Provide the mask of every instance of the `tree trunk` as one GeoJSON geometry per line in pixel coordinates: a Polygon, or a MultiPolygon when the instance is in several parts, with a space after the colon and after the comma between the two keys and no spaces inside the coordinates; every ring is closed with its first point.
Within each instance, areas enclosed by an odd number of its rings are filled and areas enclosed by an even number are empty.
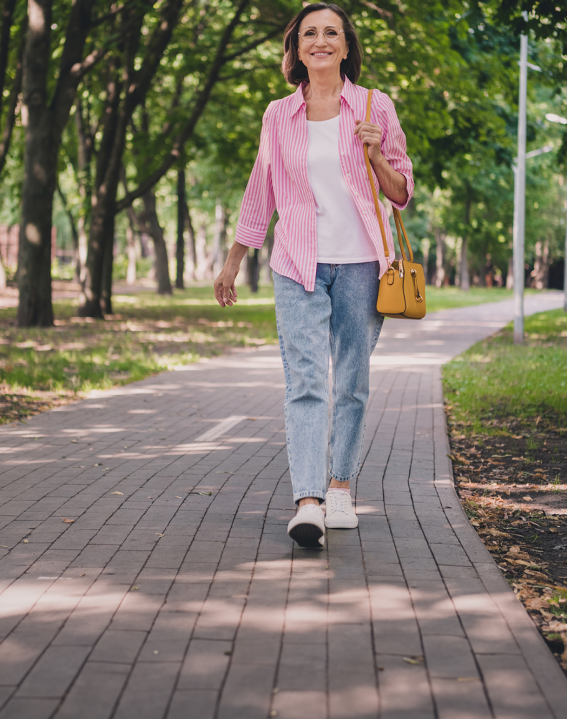
{"type": "Polygon", "coordinates": [[[106,90],[105,115],[103,136],[98,152],[95,185],[90,222],[87,259],[85,264],[83,285],[78,313],[81,317],[103,318],[103,282],[107,296],[109,291],[108,282],[103,279],[108,270],[112,271],[112,255],[114,239],[114,226],[115,202],[120,176],[122,152],[125,140],[126,128],[123,118],[119,118],[119,106],[121,91],[116,68],[112,64],[109,69],[106,90]],[[107,254],[107,245],[110,245],[110,254],[107,254]]]}
{"type": "Polygon", "coordinates": [[[85,269],[88,245],[87,230],[91,211],[92,189],[91,166],[92,152],[95,129],[91,129],[89,125],[89,117],[83,117],[83,105],[79,96],[76,104],[75,119],[78,144],[78,164],[77,181],[79,193],[81,200],[81,212],[77,223],[78,241],[79,282],[83,283],[85,279],[85,269]]]}
{"type": "Polygon", "coordinates": [[[127,244],[128,262],[127,274],[126,281],[128,285],[133,285],[136,283],[137,275],[137,264],[136,241],[135,221],[132,216],[134,212],[133,208],[131,206],[128,210],[128,225],[126,231],[127,244]]]}
{"type": "Polygon", "coordinates": [[[52,67],[50,75],[52,0],[29,0],[28,14],[30,19],[24,53],[22,91],[22,116],[25,128],[24,155],[24,178],[22,188],[22,220],[20,226],[20,243],[18,280],[20,295],[17,322],[20,326],[49,326],[53,324],[53,313],[51,291],[51,230],[53,202],[58,168],[58,155],[61,138],[73,104],[78,84],[85,73],[95,63],[96,52],[84,63],[82,58],[86,37],[91,25],[91,11],[94,0],[75,0],[71,8],[54,90],[48,81],[55,74],[52,67]],[[48,104],[48,83],[51,98],[48,104]]]}
{"type": "Polygon", "coordinates": [[[184,289],[185,253],[184,228],[186,213],[186,189],[185,168],[178,169],[177,196],[177,231],[176,254],[176,276],[175,287],[179,289],[184,289]]]}
{"type": "Polygon", "coordinates": [[[115,237],[115,215],[112,214],[108,222],[107,235],[104,252],[101,295],[101,299],[102,311],[104,315],[108,315],[113,314],[112,303],[112,284],[115,237]]]}
{"type": "Polygon", "coordinates": [[[197,279],[203,279],[207,276],[208,268],[207,261],[206,244],[207,240],[206,233],[206,227],[203,222],[199,227],[196,239],[196,253],[197,261],[196,265],[197,271],[196,273],[197,279]]]}
{"type": "Polygon", "coordinates": [[[188,273],[192,280],[196,280],[197,262],[197,257],[196,238],[191,216],[187,202],[185,202],[185,223],[188,229],[189,239],[189,247],[190,251],[188,261],[189,273],[188,273]]]}
{"type": "Polygon", "coordinates": [[[535,245],[535,261],[533,275],[533,287],[539,290],[545,289],[548,287],[549,265],[549,240],[545,240],[545,242],[538,240],[535,245]]]}
{"type": "Polygon", "coordinates": [[[48,106],[47,87],[47,76],[50,57],[51,11],[51,0],[30,0],[30,12],[35,17],[28,30],[24,58],[23,81],[23,102],[22,115],[26,116],[24,150],[24,179],[22,189],[22,220],[20,225],[18,282],[19,286],[19,302],[17,321],[18,326],[53,326],[53,313],[51,289],[51,221],[56,179],[58,146],[55,139],[52,114],[48,106]]]}
{"type": "Polygon", "coordinates": [[[248,283],[252,293],[258,293],[259,272],[260,268],[259,257],[259,249],[255,248],[247,257],[247,269],[248,283]]]}
{"type": "Polygon", "coordinates": [[[435,228],[436,248],[436,275],[435,286],[439,288],[443,287],[446,275],[444,265],[445,248],[444,235],[439,228],[435,228]]]}
{"type": "Polygon", "coordinates": [[[470,279],[468,261],[468,240],[466,237],[462,239],[459,268],[460,289],[464,291],[470,291],[470,279]]]}
{"type": "Polygon", "coordinates": [[[147,231],[153,240],[155,253],[155,277],[158,283],[157,292],[162,295],[172,295],[172,288],[169,273],[169,263],[167,249],[162,229],[157,215],[155,191],[153,188],[143,196],[144,206],[144,210],[142,214],[142,220],[147,231]]]}

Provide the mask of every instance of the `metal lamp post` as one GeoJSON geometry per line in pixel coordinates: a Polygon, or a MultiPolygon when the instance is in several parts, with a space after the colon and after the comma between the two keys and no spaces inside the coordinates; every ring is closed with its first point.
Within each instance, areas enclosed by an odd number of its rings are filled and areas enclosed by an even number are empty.
{"type": "Polygon", "coordinates": [[[525,234],[525,171],[526,149],[526,120],[528,40],[526,35],[521,35],[520,44],[520,75],[519,98],[518,137],[518,154],[515,174],[514,193],[513,253],[514,297],[514,344],[522,344],[524,336],[524,306],[523,302],[524,290],[524,256],[525,234]]]}

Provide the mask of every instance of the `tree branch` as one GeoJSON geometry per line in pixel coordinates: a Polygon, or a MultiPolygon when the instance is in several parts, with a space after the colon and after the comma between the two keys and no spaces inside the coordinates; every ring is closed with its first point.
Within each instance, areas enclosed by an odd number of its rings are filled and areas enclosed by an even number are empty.
{"type": "Polygon", "coordinates": [[[5,119],[5,123],[0,144],[0,175],[3,170],[10,147],[13,129],[15,122],[19,96],[22,88],[23,56],[25,47],[27,31],[27,18],[22,22],[20,44],[18,52],[18,57],[15,76],[13,80],[9,99],[8,108],[5,119]]]}
{"type": "Polygon", "coordinates": [[[76,63],[71,69],[71,76],[74,78],[79,80],[83,78],[91,68],[105,56],[108,51],[108,48],[99,48],[91,53],[80,63],[76,63]]]}
{"type": "Polygon", "coordinates": [[[212,64],[206,81],[195,102],[191,116],[177,137],[172,148],[160,166],[143,181],[135,190],[128,193],[115,204],[115,213],[125,209],[136,199],[142,196],[155,185],[179,158],[186,139],[191,135],[197,122],[204,110],[213,88],[217,81],[222,67],[225,63],[225,52],[235,29],[240,22],[241,15],[249,0],[239,0],[238,6],[232,19],[225,29],[220,41],[215,58],[212,64]]]}
{"type": "Polygon", "coordinates": [[[257,47],[280,33],[286,26],[286,24],[282,24],[266,35],[258,39],[241,49],[229,55],[224,58],[225,62],[229,62],[251,50],[257,47]]]}
{"type": "Polygon", "coordinates": [[[2,12],[2,26],[0,34],[0,116],[1,116],[3,100],[3,93],[5,84],[8,61],[11,29],[13,22],[13,17],[16,4],[16,0],[4,0],[4,6],[2,12]]]}

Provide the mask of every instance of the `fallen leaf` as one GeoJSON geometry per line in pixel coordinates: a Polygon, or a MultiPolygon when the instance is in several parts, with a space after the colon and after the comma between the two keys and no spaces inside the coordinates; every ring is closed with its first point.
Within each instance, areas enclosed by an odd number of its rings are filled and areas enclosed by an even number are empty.
{"type": "Polygon", "coordinates": [[[494,537],[501,537],[510,538],[511,536],[507,533],[494,529],[488,529],[488,533],[494,537]]]}
{"type": "Polygon", "coordinates": [[[533,501],[533,498],[529,496],[523,496],[523,500],[528,501],[533,501]]]}
{"type": "Polygon", "coordinates": [[[0,545],[0,548],[3,548],[10,549],[10,546],[2,545],[0,545]]]}
{"type": "Polygon", "coordinates": [[[103,464],[101,463],[97,463],[92,466],[94,467],[100,466],[103,464]]]}
{"type": "Polygon", "coordinates": [[[25,539],[23,540],[22,541],[22,542],[28,544],[29,542],[29,540],[25,539]]]}
{"type": "Polygon", "coordinates": [[[71,440],[72,443],[76,443],[79,442],[75,439],[71,440]]]}
{"type": "Polygon", "coordinates": [[[123,494],[124,493],[117,491],[115,491],[110,494],[112,495],[118,495],[122,496],[123,494]]]}
{"type": "Polygon", "coordinates": [[[158,650],[154,650],[153,653],[154,655],[158,655],[159,653],[159,651],[158,650]]]}
{"type": "Polygon", "coordinates": [[[418,659],[407,657],[403,657],[404,662],[414,665],[421,665],[422,663],[422,659],[418,659]]]}
{"type": "Polygon", "coordinates": [[[139,586],[132,586],[130,590],[133,591],[135,591],[139,589],[139,586]]]}
{"type": "Polygon", "coordinates": [[[87,573],[83,573],[78,577],[84,577],[86,574],[87,573]]]}
{"type": "Polygon", "coordinates": [[[73,519],[72,519],[63,518],[63,522],[69,524],[70,524],[74,522],[76,521],[73,519]]]}
{"type": "Polygon", "coordinates": [[[165,535],[160,533],[154,533],[160,537],[162,537],[165,535]]]}
{"type": "Polygon", "coordinates": [[[538,597],[528,599],[525,603],[526,608],[532,610],[539,610],[549,607],[549,602],[544,598],[538,597]]]}
{"type": "Polygon", "coordinates": [[[180,496],[175,496],[177,500],[178,499],[184,499],[180,496]]]}

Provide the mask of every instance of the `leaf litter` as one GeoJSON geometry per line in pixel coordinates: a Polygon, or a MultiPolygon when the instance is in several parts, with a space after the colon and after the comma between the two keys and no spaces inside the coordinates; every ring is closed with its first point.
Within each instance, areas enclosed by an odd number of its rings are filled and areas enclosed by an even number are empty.
{"type": "Polygon", "coordinates": [[[448,411],[451,452],[449,456],[455,468],[455,486],[465,513],[523,605],[566,674],[567,668],[567,430],[550,422],[542,421],[524,430],[525,420],[501,419],[492,421],[497,434],[463,434],[465,422],[457,423],[448,411]]]}

